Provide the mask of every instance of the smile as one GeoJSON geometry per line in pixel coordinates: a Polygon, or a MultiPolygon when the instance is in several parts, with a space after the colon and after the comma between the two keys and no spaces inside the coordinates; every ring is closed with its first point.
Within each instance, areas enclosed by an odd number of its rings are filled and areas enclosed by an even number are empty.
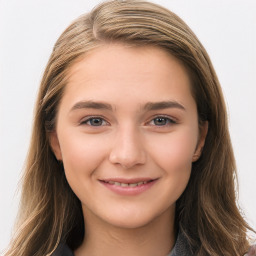
{"type": "Polygon", "coordinates": [[[136,183],[124,183],[113,181],[104,181],[112,185],[124,187],[133,187],[140,186],[144,184],[146,184],[152,181],[143,181],[136,183]]]}
{"type": "Polygon", "coordinates": [[[123,179],[113,179],[103,180],[99,180],[102,185],[106,188],[112,192],[119,195],[126,196],[133,196],[138,195],[150,189],[158,180],[159,179],[140,178],[142,179],[129,179],[131,180],[123,179]]]}

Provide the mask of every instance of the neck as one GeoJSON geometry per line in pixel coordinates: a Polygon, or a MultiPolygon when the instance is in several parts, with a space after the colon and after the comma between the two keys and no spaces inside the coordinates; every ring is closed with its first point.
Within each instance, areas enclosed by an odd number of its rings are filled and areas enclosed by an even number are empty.
{"type": "Polygon", "coordinates": [[[84,256],[88,255],[93,256],[111,255],[134,256],[153,256],[157,255],[162,256],[166,256],[171,250],[174,245],[175,241],[174,213],[174,209],[169,209],[149,223],[141,227],[131,228],[127,228],[117,227],[103,221],[88,211],[84,212],[85,218],[85,228],[86,232],[84,240],[82,244],[75,252],[75,256],[84,256]]]}

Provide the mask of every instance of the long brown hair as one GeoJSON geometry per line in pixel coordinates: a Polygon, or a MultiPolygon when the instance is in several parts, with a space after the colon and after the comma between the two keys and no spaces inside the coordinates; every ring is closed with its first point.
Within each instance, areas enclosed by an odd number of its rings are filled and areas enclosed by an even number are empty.
{"type": "Polygon", "coordinates": [[[35,256],[50,255],[60,242],[67,243],[72,249],[76,249],[82,242],[84,234],[84,226],[80,202],[67,183],[62,164],[57,161],[50,147],[49,138],[49,133],[55,129],[55,122],[56,114],[68,77],[69,67],[93,49],[105,43],[118,42],[135,46],[148,45],[161,47],[183,62],[191,77],[192,83],[192,92],[196,102],[200,122],[207,120],[209,124],[209,130],[201,157],[192,167],[192,173],[188,186],[178,201],[176,209],[176,219],[187,238],[195,255],[231,256],[244,254],[248,247],[246,232],[250,228],[242,217],[236,204],[235,182],[236,178],[236,168],[228,128],[226,109],[220,85],[210,60],[204,48],[191,30],[178,16],[166,9],[155,4],[143,1],[126,0],[122,1],[112,0],[101,4],[89,13],[78,18],[65,30],[56,43],[43,76],[36,105],[32,138],[23,179],[21,206],[15,235],[12,240],[6,256],[35,256]]]}

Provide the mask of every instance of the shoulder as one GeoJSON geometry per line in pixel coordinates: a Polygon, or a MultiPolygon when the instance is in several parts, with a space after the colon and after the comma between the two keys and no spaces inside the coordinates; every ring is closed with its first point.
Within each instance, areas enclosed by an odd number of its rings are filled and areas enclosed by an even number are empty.
{"type": "Polygon", "coordinates": [[[74,256],[73,252],[71,250],[67,245],[63,244],[59,244],[57,248],[51,256],[74,256]]]}

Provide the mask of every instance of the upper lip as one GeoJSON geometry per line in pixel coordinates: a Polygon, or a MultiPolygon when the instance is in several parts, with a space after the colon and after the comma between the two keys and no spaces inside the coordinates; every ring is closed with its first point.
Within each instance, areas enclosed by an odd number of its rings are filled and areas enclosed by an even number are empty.
{"type": "Polygon", "coordinates": [[[115,177],[116,178],[112,178],[100,179],[98,180],[105,182],[111,182],[109,181],[116,182],[130,184],[132,184],[142,182],[147,182],[156,180],[158,178],[139,177],[141,178],[128,178],[130,179],[125,178],[121,178],[115,177]]]}

